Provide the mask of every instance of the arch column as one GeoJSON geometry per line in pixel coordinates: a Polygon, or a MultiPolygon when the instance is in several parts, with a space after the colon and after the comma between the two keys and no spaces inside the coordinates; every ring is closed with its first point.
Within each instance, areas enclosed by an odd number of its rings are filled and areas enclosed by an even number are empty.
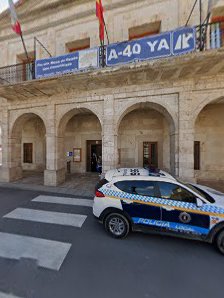
{"type": "Polygon", "coordinates": [[[46,132],[47,130],[46,139],[46,169],[44,172],[44,185],[51,186],[56,186],[64,182],[65,180],[65,169],[64,165],[60,161],[60,159],[58,155],[60,151],[59,149],[58,151],[58,146],[60,146],[60,138],[57,137],[56,132],[56,115],[55,106],[53,105],[48,105],[47,110],[47,127],[46,132]]]}
{"type": "Polygon", "coordinates": [[[2,113],[2,164],[0,172],[0,181],[3,182],[9,182],[17,180],[22,178],[22,167],[20,161],[21,161],[20,140],[19,136],[15,136],[11,137],[9,135],[9,117],[7,108],[5,108],[5,109],[2,113]]]}
{"type": "Polygon", "coordinates": [[[106,96],[104,99],[104,117],[102,131],[102,157],[103,173],[104,173],[109,170],[118,166],[118,150],[117,139],[118,139],[116,126],[114,122],[114,100],[113,96],[106,96]]]}
{"type": "Polygon", "coordinates": [[[179,145],[178,168],[178,176],[185,181],[191,182],[195,182],[194,165],[194,124],[190,115],[191,115],[191,104],[190,104],[186,101],[182,102],[179,117],[179,137],[178,141],[179,145]],[[184,108],[185,105],[185,110],[184,108]]]}
{"type": "Polygon", "coordinates": [[[115,130],[114,129],[114,125],[106,124],[105,122],[104,126],[102,138],[102,156],[103,173],[113,168],[116,168],[118,164],[118,152],[117,139],[117,135],[114,134],[115,130]]]}

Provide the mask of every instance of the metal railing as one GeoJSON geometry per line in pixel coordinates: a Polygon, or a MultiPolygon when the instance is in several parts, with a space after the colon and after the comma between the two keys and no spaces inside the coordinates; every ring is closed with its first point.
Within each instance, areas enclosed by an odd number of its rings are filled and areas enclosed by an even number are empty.
{"type": "Polygon", "coordinates": [[[33,62],[29,63],[22,63],[8,66],[0,68],[0,85],[14,84],[34,79],[35,67],[35,63],[33,62]]]}
{"type": "MultiPolygon", "coordinates": [[[[204,24],[196,27],[196,40],[197,44],[196,47],[197,51],[202,51],[220,48],[224,45],[224,22],[217,22],[213,23],[204,24]]],[[[35,79],[35,62],[29,63],[24,63],[13,65],[8,66],[0,68],[0,85],[14,84],[35,79]]],[[[105,52],[106,46],[104,47],[100,47],[99,52],[100,68],[106,67],[106,61],[105,52]]]]}
{"type": "Polygon", "coordinates": [[[198,26],[196,27],[197,41],[197,50],[202,50],[200,51],[215,49],[220,48],[224,46],[224,22],[215,22],[213,23],[203,24],[202,26],[198,26]]]}

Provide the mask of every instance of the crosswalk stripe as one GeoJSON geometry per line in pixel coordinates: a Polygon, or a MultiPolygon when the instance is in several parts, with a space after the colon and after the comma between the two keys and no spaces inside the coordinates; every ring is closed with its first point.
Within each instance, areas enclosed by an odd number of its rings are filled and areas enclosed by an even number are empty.
{"type": "Polygon", "coordinates": [[[91,207],[93,206],[93,202],[92,200],[84,199],[80,199],[65,197],[60,197],[50,196],[40,195],[31,201],[36,202],[50,203],[57,204],[71,205],[78,206],[82,206],[91,207]]]}
{"type": "Polygon", "coordinates": [[[30,237],[28,236],[24,236],[13,234],[4,233],[0,232],[0,257],[18,260],[22,258],[27,258],[36,260],[38,265],[45,268],[55,270],[59,270],[66,256],[70,249],[71,245],[70,243],[65,243],[56,241],[30,237]]]}
{"type": "Polygon", "coordinates": [[[22,297],[15,296],[11,294],[7,294],[2,292],[0,292],[0,298],[20,298],[22,297]]]}
{"type": "Polygon", "coordinates": [[[83,224],[87,217],[86,215],[75,214],[65,213],[46,211],[24,208],[18,208],[2,217],[12,219],[17,219],[31,221],[45,223],[55,224],[67,226],[71,226],[81,228],[83,224]]]}
{"type": "Polygon", "coordinates": [[[0,292],[0,298],[20,298],[22,297],[15,296],[11,294],[7,294],[2,292],[0,292]]]}

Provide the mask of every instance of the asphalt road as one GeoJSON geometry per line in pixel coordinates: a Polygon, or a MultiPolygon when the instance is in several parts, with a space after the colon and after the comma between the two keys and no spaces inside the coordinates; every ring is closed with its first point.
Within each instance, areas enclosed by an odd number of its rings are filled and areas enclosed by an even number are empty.
{"type": "Polygon", "coordinates": [[[121,298],[168,298],[198,298],[223,297],[224,275],[223,271],[224,257],[216,251],[212,245],[199,242],[155,235],[149,235],[138,233],[134,233],[124,240],[115,240],[106,235],[101,225],[93,218],[91,207],[85,206],[77,206],[31,201],[42,193],[29,191],[0,189],[0,256],[5,252],[6,257],[0,257],[0,298],[14,297],[29,298],[89,298],[110,298],[114,297],[121,298]],[[52,212],[51,220],[58,220],[54,212],[66,213],[85,216],[82,220],[81,227],[76,227],[76,218],[69,225],[50,223],[44,223],[44,211],[52,212]],[[43,222],[38,222],[39,219],[25,220],[16,218],[18,214],[18,207],[20,216],[26,216],[27,209],[31,209],[40,214],[43,222]],[[61,264],[59,269],[50,269],[46,267],[48,259],[53,268],[60,258],[61,264]],[[22,253],[21,246],[26,253],[30,253],[31,257],[14,258],[22,253]],[[63,244],[70,245],[67,254],[61,249],[63,244]],[[42,267],[31,255],[37,255],[42,263],[42,267]],[[2,217],[12,213],[11,217],[2,217]],[[14,248],[9,246],[17,243],[14,248]],[[25,249],[24,244],[28,243],[25,249]],[[30,242],[26,242],[29,237],[30,242]],[[18,240],[23,242],[13,242],[18,240]],[[47,244],[43,240],[48,240],[47,244]],[[64,254],[64,259],[60,257],[64,254]]]}

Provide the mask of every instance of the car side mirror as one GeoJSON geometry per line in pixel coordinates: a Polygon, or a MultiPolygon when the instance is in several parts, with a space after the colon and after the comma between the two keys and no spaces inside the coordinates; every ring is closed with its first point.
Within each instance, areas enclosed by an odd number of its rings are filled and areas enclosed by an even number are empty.
{"type": "Polygon", "coordinates": [[[196,203],[197,207],[202,207],[203,206],[203,202],[200,198],[196,198],[196,203]]]}

